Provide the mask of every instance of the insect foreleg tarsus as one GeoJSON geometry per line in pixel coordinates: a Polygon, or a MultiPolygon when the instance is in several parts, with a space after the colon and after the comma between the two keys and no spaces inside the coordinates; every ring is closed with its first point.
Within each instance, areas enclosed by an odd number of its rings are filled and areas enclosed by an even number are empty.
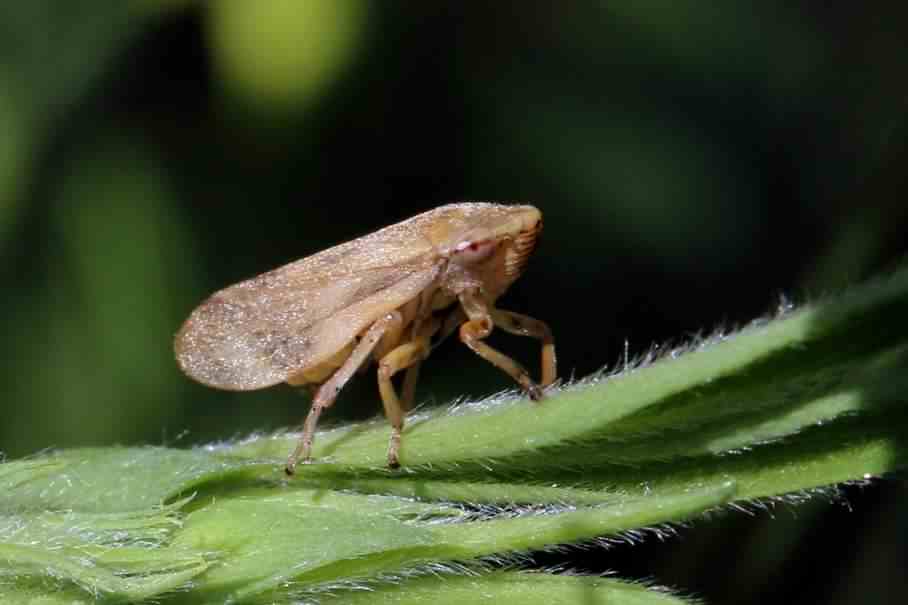
{"type": "Polygon", "coordinates": [[[398,326],[402,321],[400,313],[393,311],[375,322],[363,336],[340,368],[324,383],[318,388],[312,402],[311,407],[303,426],[303,433],[296,448],[289,458],[285,467],[285,472],[289,475],[293,474],[297,465],[301,459],[307,462],[310,460],[311,449],[318,420],[323,410],[333,405],[339,392],[356,371],[366,360],[386,332],[398,326]]]}
{"type": "Polygon", "coordinates": [[[531,399],[538,400],[542,398],[542,389],[531,378],[526,369],[513,359],[491,347],[483,341],[491,332],[494,326],[492,313],[488,305],[476,290],[467,290],[459,295],[460,302],[468,318],[467,322],[461,325],[459,334],[461,341],[476,353],[512,377],[527,393],[531,399]]]}

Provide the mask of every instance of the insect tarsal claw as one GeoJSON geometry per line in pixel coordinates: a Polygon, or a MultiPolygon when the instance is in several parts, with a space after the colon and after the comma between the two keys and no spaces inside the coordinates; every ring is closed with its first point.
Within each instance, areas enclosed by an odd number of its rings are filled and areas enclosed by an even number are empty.
{"type": "Polygon", "coordinates": [[[530,399],[534,401],[539,401],[544,398],[544,393],[542,389],[536,384],[532,384],[527,387],[527,393],[530,399]]]}

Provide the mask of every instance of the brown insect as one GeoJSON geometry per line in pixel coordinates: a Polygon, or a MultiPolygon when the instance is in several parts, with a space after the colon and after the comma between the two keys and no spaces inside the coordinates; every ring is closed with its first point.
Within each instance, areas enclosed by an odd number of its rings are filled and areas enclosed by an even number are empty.
{"type": "Polygon", "coordinates": [[[549,327],[539,320],[495,308],[495,302],[522,273],[543,225],[540,211],[532,206],[485,203],[460,203],[443,206],[216,292],[191,313],[175,338],[176,358],[182,370],[193,379],[210,386],[230,390],[254,390],[285,382],[291,385],[309,385],[315,393],[298,446],[288,459],[286,471],[291,475],[301,458],[308,462],[318,417],[333,404],[341,388],[370,357],[378,363],[378,383],[385,413],[392,427],[388,456],[389,467],[397,467],[404,416],[412,404],[419,366],[436,344],[458,329],[463,344],[514,378],[533,400],[541,398],[543,392],[520,364],[483,342],[495,326],[514,334],[533,337],[542,340],[542,387],[550,385],[556,378],[555,344],[549,327]],[[401,398],[390,379],[406,368],[401,398]]]}

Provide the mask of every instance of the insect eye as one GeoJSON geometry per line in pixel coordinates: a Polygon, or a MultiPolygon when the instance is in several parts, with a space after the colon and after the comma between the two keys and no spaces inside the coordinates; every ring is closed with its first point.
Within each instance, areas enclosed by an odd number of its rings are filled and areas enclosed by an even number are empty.
{"type": "Polygon", "coordinates": [[[454,259],[461,264],[474,264],[487,258],[497,246],[495,240],[477,241],[466,240],[461,242],[455,247],[454,254],[454,259]]]}

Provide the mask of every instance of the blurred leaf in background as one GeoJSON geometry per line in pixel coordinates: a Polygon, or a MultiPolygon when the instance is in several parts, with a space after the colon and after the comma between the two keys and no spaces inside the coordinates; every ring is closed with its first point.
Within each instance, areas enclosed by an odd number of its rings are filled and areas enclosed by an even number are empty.
{"type": "Polygon", "coordinates": [[[53,144],[55,129],[98,79],[108,63],[140,23],[129,2],[117,3],[90,1],[77,5],[39,0],[35,2],[9,4],[3,7],[0,28],[0,125],[4,136],[0,137],[0,242],[7,238],[29,196],[29,187],[37,185],[33,179],[36,161],[46,145],[53,144]]]}
{"type": "Polygon", "coordinates": [[[243,0],[224,0],[207,4],[209,41],[218,76],[225,86],[266,112],[273,111],[301,113],[309,109],[313,101],[331,85],[354,58],[362,45],[364,29],[367,24],[368,4],[359,0],[311,0],[304,2],[293,0],[272,0],[268,2],[250,2],[243,0]]]}
{"type": "Polygon", "coordinates": [[[79,158],[73,158],[47,217],[57,259],[47,267],[46,286],[54,295],[38,298],[22,311],[13,329],[21,331],[18,341],[31,346],[19,350],[31,371],[16,373],[30,380],[14,380],[14,400],[34,403],[16,410],[11,426],[44,428],[49,445],[68,442],[75,436],[95,442],[146,439],[148,424],[160,424],[160,418],[174,414],[183,386],[175,377],[168,351],[172,326],[181,320],[180,296],[173,295],[190,284],[194,266],[185,259],[194,247],[183,225],[174,218],[174,197],[154,160],[140,156],[142,149],[115,139],[101,146],[87,144],[79,158]]]}

